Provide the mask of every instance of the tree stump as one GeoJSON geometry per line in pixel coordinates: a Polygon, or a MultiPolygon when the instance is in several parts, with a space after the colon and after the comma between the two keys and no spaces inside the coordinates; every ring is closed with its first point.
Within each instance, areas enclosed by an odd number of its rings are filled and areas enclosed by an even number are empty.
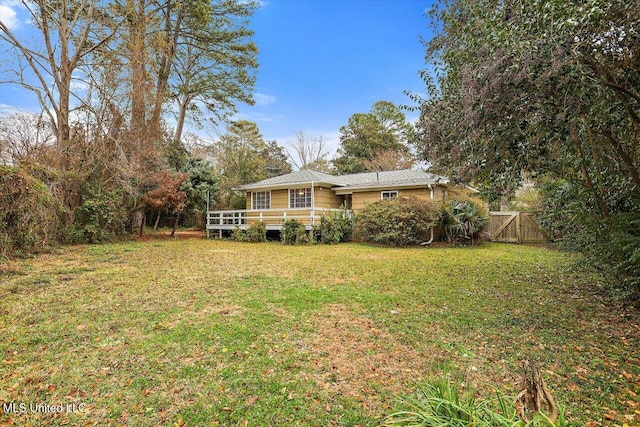
{"type": "Polygon", "coordinates": [[[546,413],[550,421],[555,422],[558,416],[557,406],[554,400],[544,382],[537,366],[528,360],[523,360],[523,373],[521,381],[521,385],[522,389],[515,399],[515,404],[518,416],[525,422],[530,422],[535,413],[546,413]]]}

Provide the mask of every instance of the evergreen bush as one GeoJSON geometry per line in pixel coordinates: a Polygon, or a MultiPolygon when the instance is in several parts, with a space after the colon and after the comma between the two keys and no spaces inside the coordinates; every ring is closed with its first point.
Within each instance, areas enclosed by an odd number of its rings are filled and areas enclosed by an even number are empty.
{"type": "Polygon", "coordinates": [[[107,241],[125,233],[127,221],[127,213],[123,203],[123,196],[120,191],[104,187],[94,182],[89,182],[84,189],[80,206],[76,210],[74,222],[66,234],[66,238],[69,242],[76,243],[85,242],[94,243],[107,241]]]}
{"type": "Polygon", "coordinates": [[[305,228],[304,224],[294,219],[283,221],[281,233],[281,240],[283,244],[288,245],[292,245],[309,244],[309,237],[305,228]]]}
{"type": "Polygon", "coordinates": [[[608,280],[609,286],[614,296],[636,304],[640,303],[640,198],[620,192],[611,191],[605,201],[609,211],[605,216],[593,193],[572,182],[559,180],[547,180],[541,185],[544,200],[540,217],[540,225],[547,230],[561,248],[578,251],[584,254],[582,263],[601,272],[608,280]]]}
{"type": "Polygon", "coordinates": [[[261,221],[250,225],[247,230],[247,236],[249,242],[258,243],[267,241],[266,232],[266,225],[261,221]]]}
{"type": "Polygon", "coordinates": [[[246,235],[245,231],[241,229],[242,228],[236,226],[233,230],[231,235],[231,239],[234,241],[240,242],[244,242],[248,241],[247,235],[246,235]]]}
{"type": "Polygon", "coordinates": [[[55,200],[47,186],[41,181],[19,168],[4,166],[0,166],[0,256],[5,257],[41,251],[57,240],[57,229],[62,208],[55,200]]]}
{"type": "Polygon", "coordinates": [[[334,211],[330,212],[329,216],[322,216],[319,230],[321,243],[326,244],[335,244],[351,240],[353,236],[353,220],[345,208],[343,208],[338,211],[334,211]]]}
{"type": "Polygon", "coordinates": [[[356,233],[359,239],[365,242],[393,246],[403,246],[417,244],[425,240],[429,229],[434,226],[437,218],[437,209],[432,203],[419,200],[415,198],[407,198],[401,197],[374,202],[366,206],[356,217],[356,233]]]}

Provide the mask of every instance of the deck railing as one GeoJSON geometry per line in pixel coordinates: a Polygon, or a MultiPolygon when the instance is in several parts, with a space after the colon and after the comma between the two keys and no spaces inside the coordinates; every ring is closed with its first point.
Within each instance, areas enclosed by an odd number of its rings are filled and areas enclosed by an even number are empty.
{"type": "MultiPolygon", "coordinates": [[[[320,221],[323,216],[328,216],[332,212],[342,211],[340,209],[318,208],[295,208],[291,209],[276,209],[254,210],[231,210],[207,211],[207,232],[212,231],[232,230],[236,228],[245,229],[251,224],[259,222],[263,222],[269,230],[280,230],[284,221],[287,220],[295,219],[304,224],[307,229],[311,229],[315,225],[319,225],[320,221]]],[[[352,215],[351,211],[346,211],[349,216],[352,215]]]]}
{"type": "Polygon", "coordinates": [[[210,225],[227,226],[235,226],[246,225],[247,215],[247,210],[230,210],[226,211],[207,211],[207,229],[210,225]]]}

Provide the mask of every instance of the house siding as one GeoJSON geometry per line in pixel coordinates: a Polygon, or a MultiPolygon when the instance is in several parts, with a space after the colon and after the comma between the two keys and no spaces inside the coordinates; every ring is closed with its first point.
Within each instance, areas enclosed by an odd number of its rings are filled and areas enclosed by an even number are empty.
{"type": "MultiPolygon", "coordinates": [[[[355,213],[361,210],[368,204],[381,200],[381,191],[398,191],[400,197],[415,197],[420,200],[427,201],[431,200],[430,188],[397,189],[390,187],[388,189],[358,192],[354,192],[352,196],[352,209],[355,213]]],[[[340,208],[344,202],[344,196],[337,195],[328,187],[314,186],[314,208],[328,208],[333,209],[340,208]]],[[[468,196],[471,192],[465,188],[459,187],[438,185],[434,187],[434,202],[443,202],[459,196],[468,196]]],[[[289,209],[289,189],[278,189],[276,190],[271,190],[271,209],[289,209]]],[[[252,192],[247,192],[247,209],[251,210],[251,196],[252,192]]]]}
{"type": "MultiPolygon", "coordinates": [[[[352,210],[356,213],[364,208],[369,204],[381,200],[381,191],[398,191],[399,197],[414,197],[423,201],[431,201],[431,190],[426,187],[422,188],[400,189],[390,187],[384,190],[380,190],[360,192],[354,192],[352,196],[352,210]]],[[[472,192],[466,188],[449,186],[438,185],[433,187],[434,191],[434,202],[439,203],[449,200],[456,197],[470,196],[472,192]]]]}
{"type": "MultiPolygon", "coordinates": [[[[287,209],[289,201],[288,198],[288,189],[281,189],[279,190],[271,190],[271,209],[287,209]]],[[[246,205],[246,209],[251,210],[252,208],[251,202],[252,200],[252,192],[247,192],[246,205]]]]}
{"type": "Polygon", "coordinates": [[[429,188],[403,189],[397,189],[390,187],[388,189],[360,192],[354,192],[352,196],[352,210],[357,213],[359,211],[365,208],[367,205],[381,200],[381,191],[398,191],[399,197],[414,197],[426,201],[431,200],[429,188]]]}
{"type": "Polygon", "coordinates": [[[352,196],[352,209],[354,212],[358,212],[365,208],[367,205],[375,202],[381,200],[381,195],[380,191],[369,191],[365,192],[354,192],[352,196]]]}
{"type": "Polygon", "coordinates": [[[324,187],[314,186],[315,208],[327,208],[336,209],[341,207],[345,197],[336,195],[332,189],[328,187],[324,187]]]}
{"type": "MultiPolygon", "coordinates": [[[[399,190],[399,197],[414,197],[420,200],[425,201],[431,201],[431,190],[428,188],[418,188],[414,189],[409,189],[399,190]]],[[[434,193],[434,198],[435,196],[437,202],[437,193],[434,193]]]]}
{"type": "MultiPolygon", "coordinates": [[[[314,186],[314,206],[317,208],[340,208],[344,200],[343,196],[339,196],[329,187],[314,186]]],[[[271,209],[289,209],[289,189],[278,189],[276,190],[271,190],[271,209]]],[[[247,201],[246,208],[251,211],[251,202],[252,192],[247,192],[247,201]]],[[[294,188],[301,188],[299,187],[291,187],[294,188]]]]}
{"type": "Polygon", "coordinates": [[[278,190],[272,190],[271,195],[272,193],[272,204],[271,209],[289,209],[289,194],[288,189],[280,189],[278,190]]]}

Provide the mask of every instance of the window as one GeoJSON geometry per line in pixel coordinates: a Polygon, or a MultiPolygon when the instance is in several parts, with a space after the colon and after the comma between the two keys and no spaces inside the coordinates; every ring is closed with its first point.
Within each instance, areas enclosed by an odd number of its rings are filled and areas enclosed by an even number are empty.
{"type": "Polygon", "coordinates": [[[381,199],[384,200],[398,197],[398,191],[382,191],[381,194],[381,199]]]}
{"type": "Polygon", "coordinates": [[[289,189],[289,208],[311,208],[312,203],[311,188],[300,188],[296,189],[289,189]]]}
{"type": "Polygon", "coordinates": [[[270,199],[271,191],[264,191],[260,192],[252,192],[252,209],[256,210],[259,209],[270,209],[270,199]]]}

